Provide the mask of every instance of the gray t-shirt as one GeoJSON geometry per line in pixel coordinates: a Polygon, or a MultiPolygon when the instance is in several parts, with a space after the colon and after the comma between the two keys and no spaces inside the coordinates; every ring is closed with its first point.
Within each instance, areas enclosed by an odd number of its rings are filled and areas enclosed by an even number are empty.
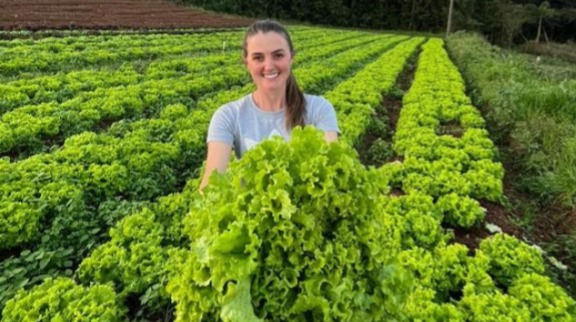
{"type": "MultiPolygon", "coordinates": [[[[207,142],[216,141],[226,143],[233,146],[237,157],[241,158],[245,152],[252,148],[258,143],[275,135],[280,135],[288,142],[292,133],[286,129],[286,122],[285,109],[275,112],[267,112],[260,109],[254,102],[251,93],[239,99],[221,106],[213,115],[208,130],[207,142]]],[[[304,120],[306,125],[313,125],[317,128],[324,131],[339,131],[335,110],[327,100],[320,96],[304,94],[306,105],[306,111],[304,120]]]]}

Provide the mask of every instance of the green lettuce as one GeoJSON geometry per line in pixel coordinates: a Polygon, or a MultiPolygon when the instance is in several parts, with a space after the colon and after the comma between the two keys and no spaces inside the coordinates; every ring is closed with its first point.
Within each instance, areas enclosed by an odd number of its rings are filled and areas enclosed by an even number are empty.
{"type": "Polygon", "coordinates": [[[232,163],[226,174],[213,174],[202,198],[194,202],[184,224],[184,231],[191,240],[190,251],[179,275],[172,279],[167,288],[177,306],[176,321],[220,320],[225,321],[377,321],[402,319],[401,310],[411,284],[410,276],[395,262],[401,247],[401,235],[392,216],[383,212],[383,203],[389,188],[386,174],[376,169],[367,169],[359,162],[356,152],[346,143],[326,143],[321,132],[310,127],[294,130],[289,144],[278,138],[262,142],[238,161],[232,163]]]}

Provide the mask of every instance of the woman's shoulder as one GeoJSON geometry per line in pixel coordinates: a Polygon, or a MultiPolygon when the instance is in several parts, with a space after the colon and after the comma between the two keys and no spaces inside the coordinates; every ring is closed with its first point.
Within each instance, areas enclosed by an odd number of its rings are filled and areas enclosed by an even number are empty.
{"type": "Polygon", "coordinates": [[[242,106],[245,106],[248,96],[245,96],[238,99],[229,102],[222,105],[213,112],[211,119],[211,123],[220,124],[225,124],[232,125],[237,123],[240,113],[241,115],[242,106]]]}
{"type": "Polygon", "coordinates": [[[220,106],[216,111],[216,113],[221,114],[228,114],[232,116],[238,114],[237,112],[244,108],[248,103],[249,105],[249,95],[246,95],[242,97],[232,101],[230,101],[220,106]]]}
{"type": "Polygon", "coordinates": [[[323,96],[308,94],[304,94],[305,100],[307,105],[306,107],[313,110],[318,109],[322,110],[323,109],[329,108],[333,108],[332,104],[325,98],[323,96]]]}

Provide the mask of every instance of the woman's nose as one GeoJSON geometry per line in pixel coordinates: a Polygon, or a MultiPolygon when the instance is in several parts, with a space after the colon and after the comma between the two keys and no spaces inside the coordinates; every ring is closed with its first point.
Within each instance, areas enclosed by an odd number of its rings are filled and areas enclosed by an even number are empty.
{"type": "Polygon", "coordinates": [[[273,68],[273,62],[271,58],[266,58],[264,61],[264,66],[266,70],[268,70],[272,68],[273,68]]]}

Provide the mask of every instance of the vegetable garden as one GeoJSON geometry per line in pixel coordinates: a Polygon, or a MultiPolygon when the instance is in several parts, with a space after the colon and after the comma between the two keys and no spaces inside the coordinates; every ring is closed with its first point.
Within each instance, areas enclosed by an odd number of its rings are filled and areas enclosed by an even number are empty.
{"type": "Polygon", "coordinates": [[[313,128],[295,130],[292,142],[266,141],[232,164],[227,174],[213,176],[204,196],[196,192],[205,154],[205,136],[212,113],[221,105],[249,93],[254,88],[240,61],[241,30],[208,33],[79,35],[0,41],[0,202],[0,306],[3,321],[405,321],[576,321],[576,302],[546,276],[543,254],[536,248],[502,232],[488,237],[475,250],[454,241],[454,232],[485,225],[486,210],[481,202],[505,203],[502,185],[504,171],[481,115],[466,94],[462,77],[448,56],[442,40],[382,33],[290,26],[297,52],[293,69],[303,91],[324,96],[335,106],[341,130],[341,142],[328,145],[313,128]],[[364,166],[356,149],[367,132],[376,137],[388,130],[374,125],[375,111],[383,109],[383,97],[398,91],[397,78],[409,64],[416,64],[413,82],[402,96],[402,108],[390,142],[394,155],[380,167],[364,166]]]}

